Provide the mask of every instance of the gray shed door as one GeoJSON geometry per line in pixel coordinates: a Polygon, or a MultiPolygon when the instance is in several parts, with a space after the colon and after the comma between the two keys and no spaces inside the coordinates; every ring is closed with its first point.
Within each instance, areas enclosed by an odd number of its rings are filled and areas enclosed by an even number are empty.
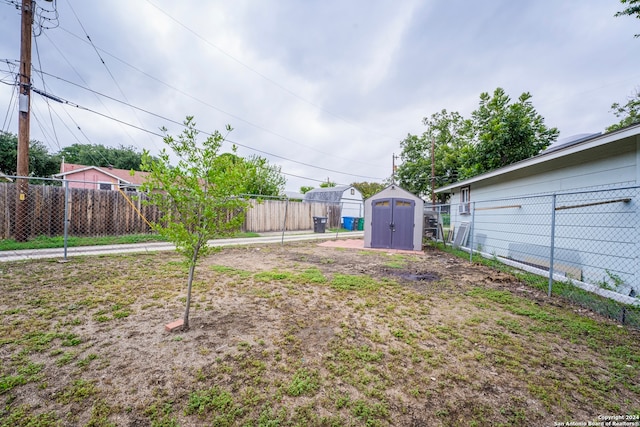
{"type": "Polygon", "coordinates": [[[414,250],[413,239],[414,221],[415,201],[407,199],[401,199],[389,198],[374,200],[372,204],[372,218],[371,241],[371,247],[376,248],[382,248],[405,249],[414,250]]]}

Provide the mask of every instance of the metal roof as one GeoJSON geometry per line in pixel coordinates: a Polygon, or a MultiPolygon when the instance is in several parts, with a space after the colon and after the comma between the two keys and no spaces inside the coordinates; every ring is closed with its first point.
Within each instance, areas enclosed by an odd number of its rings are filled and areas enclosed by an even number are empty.
{"type": "Polygon", "coordinates": [[[349,189],[355,187],[349,186],[338,186],[334,187],[320,188],[313,189],[306,193],[304,197],[304,201],[311,201],[331,203],[339,203],[341,200],[345,191],[349,189]]]}

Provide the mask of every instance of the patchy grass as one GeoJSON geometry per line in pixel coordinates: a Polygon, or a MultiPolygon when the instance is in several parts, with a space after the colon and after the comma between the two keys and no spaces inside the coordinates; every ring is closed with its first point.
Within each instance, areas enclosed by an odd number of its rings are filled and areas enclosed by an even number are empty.
{"type": "Polygon", "coordinates": [[[303,243],[284,247],[226,248],[204,260],[196,271],[190,331],[164,332],[164,324],[182,316],[186,272],[177,255],[169,253],[77,258],[63,265],[45,260],[2,264],[0,279],[0,427],[80,425],[97,426],[140,425],[167,427],[198,425],[235,426],[365,426],[420,425],[472,426],[551,425],[556,423],[597,421],[598,414],[640,415],[640,334],[558,299],[547,299],[542,288],[517,275],[466,262],[436,250],[423,255],[390,255],[383,252],[336,250],[303,243]]]}

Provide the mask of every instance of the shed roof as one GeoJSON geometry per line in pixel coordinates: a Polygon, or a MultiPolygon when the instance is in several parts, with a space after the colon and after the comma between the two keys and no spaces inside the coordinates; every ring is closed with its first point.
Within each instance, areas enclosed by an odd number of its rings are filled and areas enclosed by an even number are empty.
{"type": "Polygon", "coordinates": [[[349,189],[355,187],[349,186],[334,186],[336,187],[319,188],[313,189],[306,193],[304,199],[306,201],[310,201],[332,203],[339,203],[341,200],[345,191],[349,189]]]}
{"type": "Polygon", "coordinates": [[[435,193],[448,193],[452,190],[491,178],[560,158],[573,155],[573,154],[596,147],[616,142],[627,138],[640,136],[640,124],[626,127],[620,130],[603,134],[593,134],[552,147],[538,155],[486,173],[436,189],[435,193]]]}
{"type": "Polygon", "coordinates": [[[374,199],[385,198],[400,195],[407,198],[423,201],[420,197],[406,190],[397,184],[396,183],[392,183],[377,193],[368,198],[367,200],[370,204],[374,199]]]}

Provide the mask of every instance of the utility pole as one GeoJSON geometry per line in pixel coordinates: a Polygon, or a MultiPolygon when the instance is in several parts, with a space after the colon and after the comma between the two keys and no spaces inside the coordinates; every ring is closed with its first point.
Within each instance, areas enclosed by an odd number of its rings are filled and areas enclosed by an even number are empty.
{"type": "Polygon", "coordinates": [[[399,157],[394,154],[393,152],[392,157],[392,182],[395,183],[396,179],[396,175],[397,167],[395,164],[395,160],[399,157]]]}
{"type": "Polygon", "coordinates": [[[26,241],[28,237],[27,229],[28,199],[29,182],[27,177],[29,173],[29,149],[30,127],[30,100],[31,78],[31,44],[34,0],[22,0],[21,9],[21,30],[20,69],[19,100],[19,122],[17,156],[17,175],[21,178],[17,178],[17,185],[18,193],[16,205],[16,216],[15,220],[17,241],[26,241]]]}
{"type": "Polygon", "coordinates": [[[436,198],[434,188],[435,190],[435,141],[433,137],[431,139],[431,191],[432,207],[435,212],[435,210],[436,198]]]}

